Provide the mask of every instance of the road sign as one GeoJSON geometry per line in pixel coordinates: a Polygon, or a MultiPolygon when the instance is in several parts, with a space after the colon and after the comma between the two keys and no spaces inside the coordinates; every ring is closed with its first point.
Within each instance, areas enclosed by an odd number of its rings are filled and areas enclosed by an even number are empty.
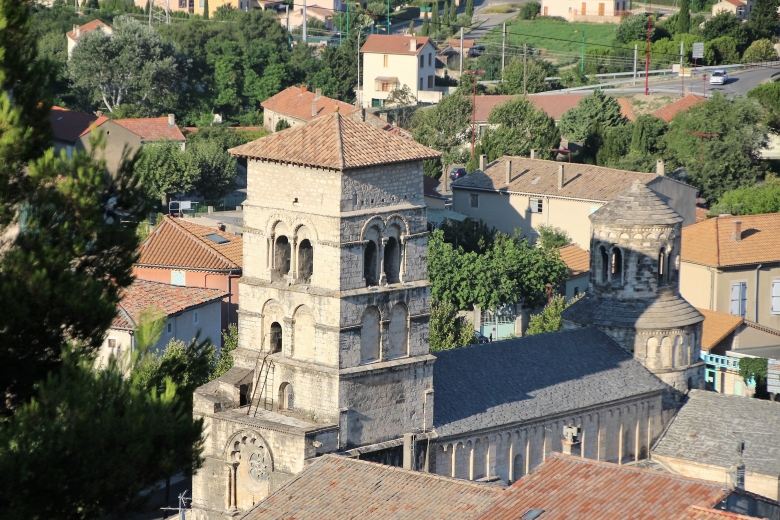
{"type": "Polygon", "coordinates": [[[692,57],[698,59],[703,59],[704,55],[704,43],[693,43],[692,53],[692,57]]]}
{"type": "Polygon", "coordinates": [[[767,372],[767,392],[772,393],[780,394],[780,361],[772,359],[768,359],[767,372]]]}

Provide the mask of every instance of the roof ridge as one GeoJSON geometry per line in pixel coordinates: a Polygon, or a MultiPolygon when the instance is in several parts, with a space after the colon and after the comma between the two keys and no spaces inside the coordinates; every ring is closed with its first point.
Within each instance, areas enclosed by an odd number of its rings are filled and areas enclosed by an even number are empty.
{"type": "Polygon", "coordinates": [[[135,320],[130,312],[126,309],[122,303],[122,302],[121,298],[120,300],[117,304],[118,306],[124,313],[131,324],[137,328],[138,324],[135,320]]]}
{"type": "Polygon", "coordinates": [[[336,135],[337,152],[339,159],[339,163],[341,170],[345,169],[346,164],[344,156],[343,137],[341,128],[342,124],[342,118],[340,112],[335,112],[336,127],[337,137],[336,135]]]}
{"type": "Polygon", "coordinates": [[[719,217],[715,218],[715,233],[716,255],[716,266],[720,267],[720,247],[719,227],[718,223],[719,217]]]}
{"type": "Polygon", "coordinates": [[[239,267],[232,261],[215,249],[188,230],[181,224],[177,222],[174,218],[167,215],[165,218],[165,222],[170,222],[174,224],[174,228],[185,235],[205,249],[211,254],[234,268],[238,269],[239,267]]]}

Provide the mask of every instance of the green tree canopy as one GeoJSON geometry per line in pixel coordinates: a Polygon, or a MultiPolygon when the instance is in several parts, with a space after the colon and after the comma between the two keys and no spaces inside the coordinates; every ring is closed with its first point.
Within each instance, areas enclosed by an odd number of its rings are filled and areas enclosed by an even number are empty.
{"type": "Polygon", "coordinates": [[[182,78],[186,73],[190,61],[172,45],[164,42],[153,29],[128,16],[120,16],[113,22],[113,36],[98,30],[82,35],[68,63],[70,78],[74,86],[90,92],[93,100],[112,113],[125,104],[132,105],[145,114],[155,114],[175,104],[178,94],[183,88],[182,78]]]}
{"type": "Polygon", "coordinates": [[[460,161],[464,155],[462,145],[470,136],[472,105],[472,100],[471,96],[461,92],[443,97],[437,105],[423,110],[418,110],[413,117],[412,123],[414,139],[418,142],[442,152],[442,162],[446,165],[454,164],[460,161]]]}
{"type": "Polygon", "coordinates": [[[525,97],[518,97],[495,107],[491,112],[488,121],[491,125],[484,133],[480,141],[478,153],[487,155],[488,161],[493,161],[505,155],[520,156],[529,156],[531,149],[539,150],[541,157],[551,157],[553,148],[557,147],[560,141],[560,134],[554,120],[525,97]]]}
{"type": "MultiPolygon", "coordinates": [[[[637,41],[644,41],[647,39],[648,23],[648,14],[637,14],[625,17],[621,22],[617,28],[615,34],[616,41],[622,44],[626,44],[637,41]]],[[[656,40],[656,24],[651,21],[650,37],[651,42],[656,40]]]]}
{"type": "Polygon", "coordinates": [[[747,215],[780,212],[780,180],[771,178],[766,181],[754,186],[748,186],[725,192],[711,208],[710,215],[716,216],[720,214],[747,215]]]}
{"type": "Polygon", "coordinates": [[[192,184],[192,188],[195,192],[208,199],[216,199],[221,198],[228,194],[235,186],[237,172],[236,165],[236,159],[225,150],[218,141],[202,139],[194,141],[188,145],[185,153],[192,157],[192,162],[198,173],[192,184]]]}
{"type": "Polygon", "coordinates": [[[571,238],[565,230],[554,226],[542,224],[537,227],[539,235],[538,244],[544,249],[557,249],[571,243],[571,238]]]}
{"type": "MultiPolygon", "coordinates": [[[[533,58],[529,58],[525,67],[527,70],[528,77],[526,87],[529,94],[552,90],[551,83],[544,81],[546,77],[554,76],[557,72],[555,66],[546,61],[533,58]]],[[[499,90],[501,94],[524,94],[524,64],[522,59],[513,59],[506,64],[503,75],[503,81],[499,86],[499,90]]]]}
{"type": "Polygon", "coordinates": [[[680,9],[677,15],[675,30],[676,33],[688,33],[690,28],[690,0],[681,0],[679,6],[680,9]]]}
{"type": "Polygon", "coordinates": [[[581,142],[585,139],[592,125],[596,124],[603,129],[624,125],[626,121],[621,112],[619,103],[612,96],[607,96],[600,90],[595,90],[592,94],[585,97],[579,102],[577,107],[571,109],[564,113],[559,123],[559,128],[562,136],[568,137],[571,141],[581,142]]]}
{"type": "Polygon", "coordinates": [[[555,295],[539,314],[532,315],[529,321],[529,326],[525,333],[527,336],[538,334],[558,331],[562,329],[562,312],[571,305],[580,299],[582,295],[578,296],[567,301],[565,297],[561,295],[555,295]]]}
{"type": "Polygon", "coordinates": [[[778,61],[778,55],[772,43],[769,39],[758,39],[760,40],[753,41],[745,51],[743,56],[742,61],[748,63],[764,61],[778,61]]]}
{"type": "Polygon", "coordinates": [[[779,24],[777,10],[780,5],[780,0],[757,0],[753,5],[748,22],[748,28],[754,39],[770,39],[776,36],[779,24]]]}
{"type": "Polygon", "coordinates": [[[456,348],[476,343],[474,325],[463,316],[459,316],[457,308],[451,303],[447,302],[441,302],[431,306],[430,328],[430,350],[434,352],[456,348]]]}
{"type": "Polygon", "coordinates": [[[748,97],[757,101],[763,108],[765,112],[765,122],[768,127],[776,131],[780,131],[780,83],[776,82],[770,82],[759,85],[747,93],[748,97]]]}
{"type": "Polygon", "coordinates": [[[428,263],[428,275],[431,282],[431,296],[434,303],[449,302],[459,309],[466,309],[476,304],[484,309],[493,309],[507,303],[522,301],[525,308],[537,308],[545,299],[546,284],[558,285],[568,277],[568,270],[556,250],[546,250],[529,245],[526,240],[500,233],[496,235],[493,244],[484,253],[468,252],[444,242],[444,234],[440,231],[434,231],[429,242],[428,263]]]}
{"type": "Polygon", "coordinates": [[[722,36],[730,36],[736,41],[738,49],[742,51],[746,48],[749,42],[749,36],[746,28],[735,14],[727,11],[720,11],[706,22],[702,31],[702,35],[708,42],[722,36]]]}
{"type": "Polygon", "coordinates": [[[754,184],[762,169],[758,154],[766,141],[766,128],[761,122],[762,114],[757,103],[750,99],[737,97],[732,100],[716,91],[711,99],[675,116],[664,138],[665,156],[673,167],[685,167],[689,182],[699,188],[703,196],[710,200],[716,200],[726,191],[754,184]],[[700,138],[691,132],[714,134],[719,136],[700,138]]]}
{"type": "Polygon", "coordinates": [[[181,149],[181,143],[174,141],[162,141],[153,143],[148,143],[141,149],[137,169],[144,185],[150,194],[160,199],[163,205],[166,205],[168,196],[175,193],[186,192],[192,190],[200,174],[192,155],[181,149]]]}

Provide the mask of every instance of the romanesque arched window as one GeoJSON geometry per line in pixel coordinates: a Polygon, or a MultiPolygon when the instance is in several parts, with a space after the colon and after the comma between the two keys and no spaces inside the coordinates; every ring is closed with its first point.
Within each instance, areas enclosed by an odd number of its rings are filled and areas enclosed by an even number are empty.
{"type": "Polygon", "coordinates": [[[313,270],[313,248],[309,239],[303,239],[298,246],[298,276],[300,283],[306,284],[310,283],[313,270]]]}
{"type": "Polygon", "coordinates": [[[376,242],[369,239],[364,248],[364,277],[366,281],[366,286],[374,286],[378,284],[378,277],[377,273],[378,271],[377,260],[378,250],[376,242]]]}
{"type": "Polygon", "coordinates": [[[272,322],[270,329],[270,339],[269,337],[270,345],[270,349],[272,353],[282,352],[282,346],[283,338],[282,329],[281,325],[277,322],[272,322]]]}
{"type": "Polygon", "coordinates": [[[379,360],[380,356],[380,314],[378,308],[370,305],[364,312],[361,319],[362,325],[360,335],[360,357],[361,363],[365,363],[379,360]]]}
{"type": "Polygon", "coordinates": [[[609,261],[607,250],[604,246],[600,246],[599,249],[600,267],[599,265],[600,280],[598,280],[602,283],[606,283],[608,279],[608,275],[609,261]]]}
{"type": "Polygon", "coordinates": [[[283,235],[276,238],[274,252],[274,270],[277,277],[284,277],[289,273],[291,265],[291,244],[286,236],[283,235]]]}
{"type": "Polygon", "coordinates": [[[667,263],[666,248],[661,248],[658,255],[658,285],[663,285],[667,283],[668,277],[668,268],[667,263]]]}
{"type": "Polygon", "coordinates": [[[622,271],[623,265],[622,252],[619,247],[615,247],[612,249],[610,270],[611,272],[611,281],[616,282],[622,284],[623,279],[623,275],[622,271]]]}
{"type": "Polygon", "coordinates": [[[279,387],[278,404],[279,410],[292,410],[294,406],[293,388],[291,384],[287,382],[283,382],[279,387]]]}
{"type": "Polygon", "coordinates": [[[389,237],[384,247],[384,271],[388,284],[400,283],[400,270],[401,256],[400,245],[398,241],[395,237],[389,237]]]}

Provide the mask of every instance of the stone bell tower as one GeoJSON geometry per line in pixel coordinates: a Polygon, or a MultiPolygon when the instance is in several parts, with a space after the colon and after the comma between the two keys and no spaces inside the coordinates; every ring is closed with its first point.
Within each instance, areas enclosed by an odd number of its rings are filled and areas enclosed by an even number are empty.
{"type": "Polygon", "coordinates": [[[234,351],[235,366],[225,375],[197,389],[194,416],[204,418],[206,428],[205,466],[194,476],[194,507],[204,519],[250,508],[303,469],[310,459],[324,453],[394,441],[431,426],[433,417],[432,362],[428,349],[430,295],[427,277],[427,221],[423,193],[423,159],[439,157],[436,151],[337,112],[230,150],[234,156],[248,159],[248,198],[244,206],[244,275],[240,282],[239,348],[234,351]]]}
{"type": "Polygon", "coordinates": [[[698,387],[703,377],[703,364],[700,355],[703,316],[679,294],[679,283],[682,218],[652,191],[639,181],[635,181],[630,187],[591,215],[590,270],[590,287],[584,297],[563,312],[564,330],[580,326],[595,325],[609,335],[659,378],[679,391],[698,387]]]}

